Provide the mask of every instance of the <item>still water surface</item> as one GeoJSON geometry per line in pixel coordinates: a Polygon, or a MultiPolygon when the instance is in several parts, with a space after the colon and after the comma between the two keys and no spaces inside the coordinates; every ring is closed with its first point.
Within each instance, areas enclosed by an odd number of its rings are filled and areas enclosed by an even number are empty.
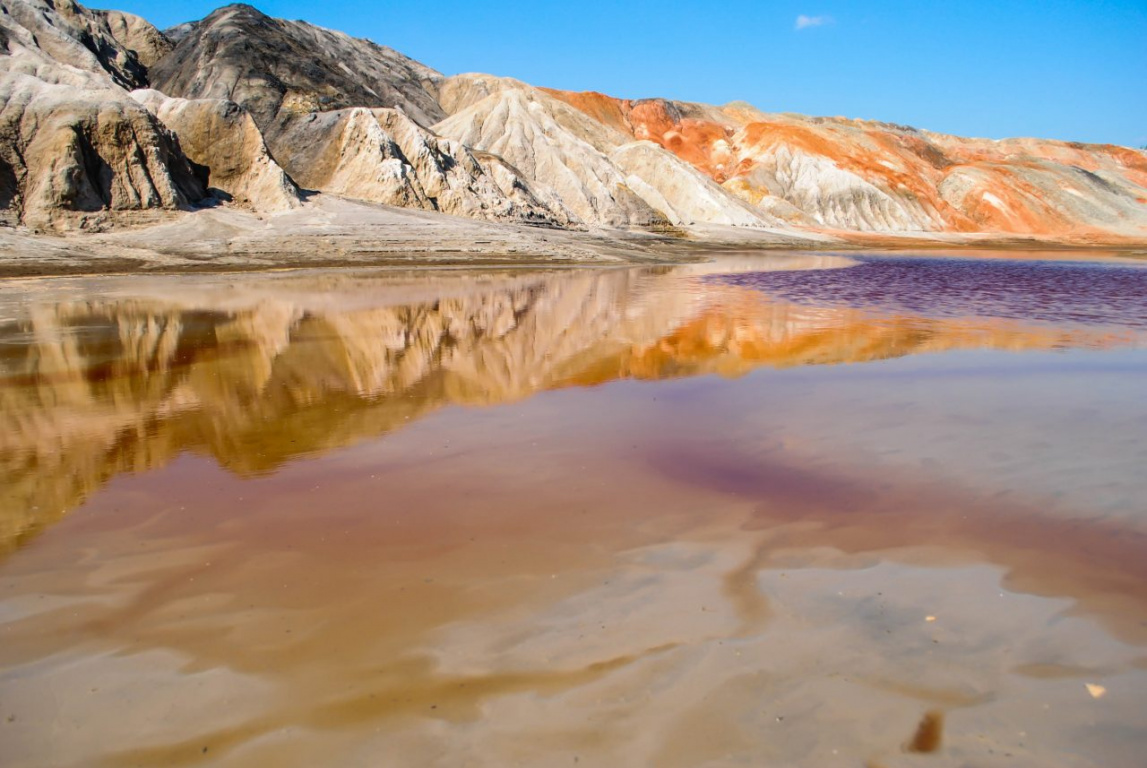
{"type": "Polygon", "coordinates": [[[710,264],[614,270],[296,272],[264,275],[26,280],[0,284],[0,764],[7,766],[221,765],[226,766],[1143,766],[1147,741],[1147,267],[988,253],[958,258],[818,255],[724,256],[710,264]]]}

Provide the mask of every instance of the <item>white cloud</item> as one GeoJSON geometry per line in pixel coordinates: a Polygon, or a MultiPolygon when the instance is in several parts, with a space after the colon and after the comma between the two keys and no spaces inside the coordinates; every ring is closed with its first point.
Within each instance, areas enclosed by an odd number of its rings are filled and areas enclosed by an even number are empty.
{"type": "Polygon", "coordinates": [[[809,28],[817,27],[833,23],[833,18],[830,16],[811,16],[802,14],[797,17],[795,24],[795,29],[799,31],[809,28]]]}

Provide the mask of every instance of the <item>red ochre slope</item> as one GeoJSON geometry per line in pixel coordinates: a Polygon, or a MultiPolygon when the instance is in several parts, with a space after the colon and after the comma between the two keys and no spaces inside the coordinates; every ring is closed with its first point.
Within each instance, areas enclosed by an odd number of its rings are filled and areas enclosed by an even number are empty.
{"type": "Polygon", "coordinates": [[[965,139],[882,122],[763,113],[743,103],[718,107],[657,99],[623,100],[601,94],[545,91],[598,121],[641,140],[652,141],[681,158],[741,198],[793,224],[819,229],[900,232],[980,232],[1004,235],[1049,237],[1070,241],[1142,240],[1147,234],[1147,153],[1122,147],[1030,139],[965,139]]]}

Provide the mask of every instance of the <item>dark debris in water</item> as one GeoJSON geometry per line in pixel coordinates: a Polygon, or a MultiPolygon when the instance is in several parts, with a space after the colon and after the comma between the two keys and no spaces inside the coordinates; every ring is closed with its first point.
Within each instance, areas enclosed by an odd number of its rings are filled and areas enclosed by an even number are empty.
{"type": "Polygon", "coordinates": [[[943,736],[944,718],[943,713],[937,710],[931,710],[924,713],[912,738],[904,746],[905,752],[929,754],[938,751],[941,745],[943,736]]]}

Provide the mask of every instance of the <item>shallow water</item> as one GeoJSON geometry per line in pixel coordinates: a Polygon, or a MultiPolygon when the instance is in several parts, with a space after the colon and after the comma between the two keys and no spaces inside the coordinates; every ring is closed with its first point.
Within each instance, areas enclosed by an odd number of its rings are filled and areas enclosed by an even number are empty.
{"type": "Polygon", "coordinates": [[[265,275],[28,280],[0,284],[0,764],[9,765],[871,766],[1142,766],[1147,739],[1147,266],[983,254],[967,256],[726,255],[707,265],[612,270],[296,272],[265,275]]]}

